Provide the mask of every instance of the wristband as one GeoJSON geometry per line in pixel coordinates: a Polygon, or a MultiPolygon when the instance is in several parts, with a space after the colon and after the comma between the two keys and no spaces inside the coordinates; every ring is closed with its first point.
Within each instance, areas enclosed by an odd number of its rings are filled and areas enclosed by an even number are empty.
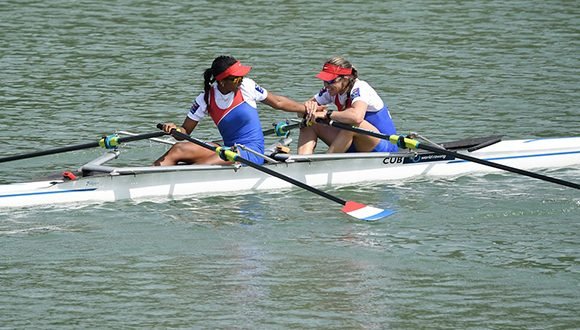
{"type": "Polygon", "coordinates": [[[333,112],[333,110],[328,110],[325,115],[325,117],[329,120],[331,120],[331,118],[330,118],[333,112]]]}

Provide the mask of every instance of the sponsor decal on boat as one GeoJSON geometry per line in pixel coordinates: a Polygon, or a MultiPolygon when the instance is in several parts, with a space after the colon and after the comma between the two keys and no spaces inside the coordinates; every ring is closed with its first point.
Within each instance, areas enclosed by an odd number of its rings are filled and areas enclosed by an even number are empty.
{"type": "Polygon", "coordinates": [[[453,160],[456,158],[450,155],[432,154],[418,154],[412,157],[406,157],[403,162],[405,164],[410,163],[429,162],[438,161],[449,160],[453,160]]]}
{"type": "Polygon", "coordinates": [[[402,157],[398,156],[392,157],[387,157],[383,159],[383,164],[402,164],[417,163],[428,162],[448,160],[453,160],[456,158],[448,155],[432,154],[415,154],[417,155],[406,157],[402,157]]]}
{"type": "Polygon", "coordinates": [[[91,180],[87,180],[85,183],[85,186],[88,187],[98,187],[99,185],[100,184],[96,181],[91,180]]]}

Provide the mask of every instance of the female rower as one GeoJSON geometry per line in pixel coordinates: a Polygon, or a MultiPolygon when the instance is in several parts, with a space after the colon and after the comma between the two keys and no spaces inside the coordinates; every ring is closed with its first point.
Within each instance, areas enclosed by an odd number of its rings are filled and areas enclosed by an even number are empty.
{"type": "Polygon", "coordinates": [[[396,151],[397,147],[385,140],[359,134],[327,125],[323,123],[315,123],[316,119],[320,118],[353,125],[368,130],[379,132],[388,135],[395,134],[396,130],[387,106],[372,87],[365,81],[358,79],[358,72],[350,62],[341,57],[333,57],[324,63],[322,71],[315,76],[323,81],[324,88],[306,103],[308,125],[300,130],[298,153],[303,154],[309,154],[313,153],[319,138],[329,146],[327,153],[356,152],[389,152],[396,151]],[[335,104],[338,111],[319,109],[315,110],[317,105],[326,105],[335,104]]]}
{"type": "MultiPolygon", "coordinates": [[[[232,56],[220,56],[214,59],[211,67],[204,71],[204,91],[193,102],[189,113],[180,127],[173,123],[167,123],[163,124],[163,130],[169,133],[173,129],[190,134],[197,125],[200,120],[208,114],[214,121],[222,137],[224,146],[232,147],[236,144],[240,144],[261,154],[264,150],[264,138],[257,110],[256,101],[262,102],[274,108],[290,112],[306,113],[306,105],[272,93],[259,86],[254,80],[245,77],[252,67],[243,65],[232,56]]],[[[175,143],[164,155],[153,163],[158,166],[175,165],[181,162],[191,164],[226,164],[230,162],[222,159],[214,152],[190,142],[175,143]]],[[[245,150],[237,149],[238,154],[242,157],[259,164],[264,163],[262,158],[245,150]]]]}

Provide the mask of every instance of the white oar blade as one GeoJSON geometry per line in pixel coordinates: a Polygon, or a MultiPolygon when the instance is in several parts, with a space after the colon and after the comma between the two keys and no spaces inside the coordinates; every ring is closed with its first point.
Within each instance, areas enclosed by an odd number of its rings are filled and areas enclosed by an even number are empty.
{"type": "Polygon", "coordinates": [[[392,210],[386,210],[366,205],[351,201],[347,201],[343,208],[341,210],[345,213],[358,219],[368,221],[375,221],[380,219],[391,215],[396,212],[392,210]]]}

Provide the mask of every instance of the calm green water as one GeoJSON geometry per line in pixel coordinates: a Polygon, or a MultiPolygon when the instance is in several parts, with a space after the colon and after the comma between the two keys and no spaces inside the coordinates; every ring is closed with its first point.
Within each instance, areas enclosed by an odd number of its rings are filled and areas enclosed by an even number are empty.
{"type": "MultiPolygon", "coordinates": [[[[342,187],[327,190],[341,197],[397,210],[391,219],[371,224],[355,222],[342,215],[334,204],[300,190],[139,203],[129,201],[96,205],[0,211],[0,328],[186,328],[521,329],[572,329],[580,323],[580,195],[575,191],[515,175],[496,174],[440,180],[418,179],[399,183],[342,187]]],[[[547,137],[579,135],[580,10],[575,1],[342,1],[335,3],[300,1],[49,1],[3,0],[0,5],[0,156],[87,142],[117,130],[154,132],[156,122],[183,120],[191,100],[201,90],[201,74],[215,56],[230,53],[253,67],[251,76],[268,90],[303,101],[322,86],[313,76],[326,58],[337,54],[347,56],[387,101],[400,132],[417,131],[436,140],[500,133],[509,138],[547,137]]],[[[97,150],[89,150],[0,165],[0,183],[23,181],[61,168],[73,168],[101,153],[97,150]]],[[[127,161],[151,162],[165,147],[141,142],[125,147],[127,161]]],[[[580,168],[541,172],[578,183],[580,168]]],[[[261,107],[264,126],[287,117],[284,113],[261,107]]],[[[195,136],[208,139],[218,135],[209,121],[202,124],[195,136]]]]}

